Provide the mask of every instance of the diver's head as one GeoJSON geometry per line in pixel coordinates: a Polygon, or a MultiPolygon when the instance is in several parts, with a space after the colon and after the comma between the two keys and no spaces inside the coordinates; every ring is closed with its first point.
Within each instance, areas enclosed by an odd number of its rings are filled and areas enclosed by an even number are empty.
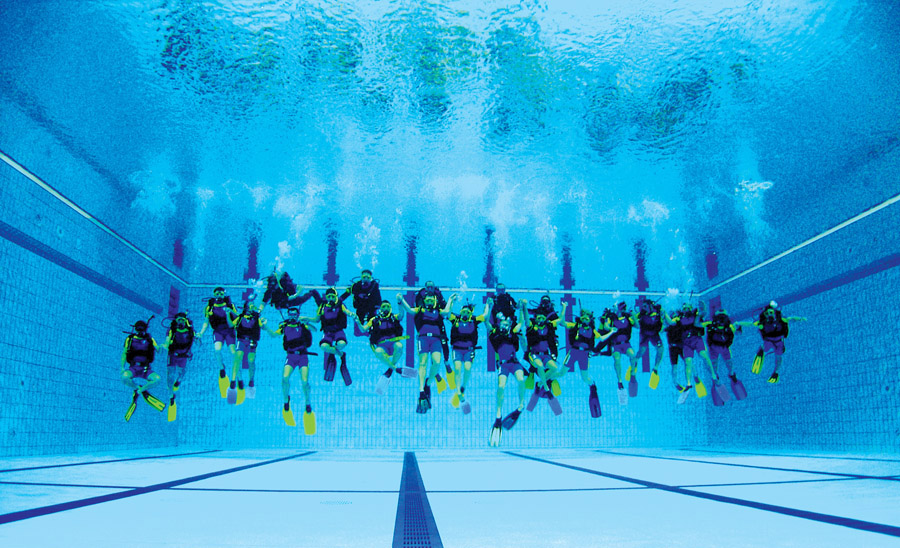
{"type": "Polygon", "coordinates": [[[460,317],[465,320],[469,320],[473,314],[474,305],[468,304],[463,306],[461,310],[460,317]]]}
{"type": "Polygon", "coordinates": [[[253,313],[257,310],[256,306],[253,301],[248,301],[244,303],[242,314],[249,315],[253,313]]]}
{"type": "Polygon", "coordinates": [[[373,278],[372,271],[368,269],[362,269],[360,276],[360,280],[363,285],[367,285],[372,282],[373,278]]]}
{"type": "Polygon", "coordinates": [[[512,324],[512,320],[504,315],[498,315],[498,325],[501,330],[507,331],[511,328],[512,324]]]}
{"type": "Polygon", "coordinates": [[[593,314],[591,310],[582,308],[579,315],[579,320],[583,323],[588,323],[593,321],[593,314]]]}
{"type": "Polygon", "coordinates": [[[333,287],[329,287],[325,293],[325,299],[328,303],[332,305],[336,303],[338,298],[336,289],[333,287]]]}
{"type": "Polygon", "coordinates": [[[425,286],[424,286],[427,292],[432,293],[436,290],[436,286],[435,286],[434,282],[429,280],[430,281],[426,281],[425,286]]]}
{"type": "Polygon", "coordinates": [[[217,302],[221,302],[223,301],[226,294],[225,288],[221,287],[216,287],[213,291],[213,295],[216,301],[217,302]]]}
{"type": "Polygon", "coordinates": [[[143,320],[139,320],[133,324],[134,331],[138,334],[145,334],[149,325],[143,320]]]}
{"type": "Polygon", "coordinates": [[[188,326],[189,322],[187,318],[186,313],[182,312],[178,312],[175,316],[173,320],[177,328],[183,329],[188,326]]]}
{"type": "Polygon", "coordinates": [[[300,313],[300,309],[297,307],[291,307],[287,309],[288,318],[296,320],[295,319],[299,318],[300,313]]]}
{"type": "Polygon", "coordinates": [[[546,322],[547,321],[547,317],[545,314],[541,313],[537,313],[535,316],[535,324],[539,326],[543,326],[546,322]]]}
{"type": "Polygon", "coordinates": [[[627,303],[623,301],[622,301],[617,304],[617,309],[620,314],[625,312],[626,310],[627,312],[627,303]]]}
{"type": "Polygon", "coordinates": [[[501,283],[497,283],[496,286],[496,292],[498,295],[502,295],[506,293],[506,288],[505,284],[501,283]]]}
{"type": "Polygon", "coordinates": [[[764,317],[769,320],[774,320],[776,317],[776,309],[771,307],[767,307],[764,311],[764,317]]]}
{"type": "Polygon", "coordinates": [[[380,305],[379,311],[382,316],[386,316],[390,315],[392,310],[391,303],[387,300],[383,300],[380,305]]]}
{"type": "Polygon", "coordinates": [[[722,309],[717,310],[715,314],[715,317],[721,319],[727,319],[728,317],[728,313],[726,309],[722,308],[722,309]]]}
{"type": "Polygon", "coordinates": [[[549,295],[545,295],[541,297],[540,302],[540,306],[543,307],[551,307],[552,305],[552,301],[549,295]]]}
{"type": "Polygon", "coordinates": [[[643,312],[648,313],[652,312],[653,308],[653,302],[647,299],[645,299],[641,301],[640,307],[643,312]]]}
{"type": "Polygon", "coordinates": [[[431,308],[436,307],[437,303],[437,298],[434,294],[429,294],[424,297],[424,303],[426,307],[431,308]]]}

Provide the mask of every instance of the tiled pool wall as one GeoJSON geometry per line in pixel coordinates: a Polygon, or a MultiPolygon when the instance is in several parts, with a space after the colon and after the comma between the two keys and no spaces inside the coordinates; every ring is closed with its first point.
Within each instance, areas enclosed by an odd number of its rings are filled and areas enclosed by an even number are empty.
{"type": "MultiPolygon", "coordinates": [[[[129,424],[122,419],[131,395],[120,380],[119,362],[126,331],[133,322],[156,314],[154,336],[161,336],[158,322],[166,314],[170,278],[6,164],[0,162],[0,267],[5,274],[0,281],[0,301],[7,316],[6,326],[0,332],[0,456],[85,452],[176,445],[178,426],[159,423],[160,414],[142,403],[129,424]]],[[[47,151],[35,170],[50,183],[69,176],[92,176],[89,170],[79,171],[78,161],[59,149],[47,151]]],[[[101,180],[85,184],[101,197],[115,195],[101,180]]]]}
{"type": "Polygon", "coordinates": [[[896,203],[705,296],[710,299],[718,297],[728,311],[748,319],[772,299],[782,305],[784,315],[807,317],[808,322],[791,324],[779,385],[765,382],[774,365],[770,357],[761,375],[751,375],[750,366],[761,339],[752,327],[737,337],[732,349],[736,367],[750,397],[741,403],[729,403],[723,408],[707,407],[708,445],[885,452],[900,452],[900,328],[900,298],[897,293],[900,282],[900,209],[896,203]]]}

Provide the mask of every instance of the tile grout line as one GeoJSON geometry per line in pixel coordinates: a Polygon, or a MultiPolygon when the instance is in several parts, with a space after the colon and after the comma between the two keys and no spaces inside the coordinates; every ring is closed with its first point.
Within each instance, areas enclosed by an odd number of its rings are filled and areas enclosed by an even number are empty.
{"type": "Polygon", "coordinates": [[[418,466],[414,452],[405,452],[401,477],[392,548],[444,548],[427,497],[427,493],[418,466]]]}
{"type": "Polygon", "coordinates": [[[210,450],[186,453],[165,455],[150,456],[108,460],[60,464],[6,469],[0,470],[0,473],[16,472],[55,468],[78,466],[109,463],[167,458],[188,456],[220,452],[221,450],[218,449],[214,450],[210,450]]]}

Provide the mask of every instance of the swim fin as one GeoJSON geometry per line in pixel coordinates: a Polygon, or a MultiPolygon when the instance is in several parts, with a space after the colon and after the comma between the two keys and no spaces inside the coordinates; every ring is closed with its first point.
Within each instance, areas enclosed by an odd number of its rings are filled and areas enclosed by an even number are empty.
{"type": "Polygon", "coordinates": [[[516,409],[509,414],[503,419],[502,424],[502,429],[510,430],[516,423],[521,413],[521,410],[516,409]]]}
{"type": "Polygon", "coordinates": [[[435,377],[437,389],[439,394],[446,390],[447,386],[447,385],[444,379],[438,374],[435,377]]]}
{"type": "Polygon", "coordinates": [[[535,383],[535,374],[536,368],[532,365],[529,370],[529,373],[525,380],[525,389],[530,390],[534,389],[535,383]]]}
{"type": "Polygon", "coordinates": [[[421,391],[417,404],[416,412],[419,414],[427,413],[429,407],[427,399],[426,399],[424,391],[421,391]]]}
{"type": "Polygon", "coordinates": [[[230,386],[227,392],[227,404],[236,404],[237,398],[236,381],[231,381],[230,386]]]}
{"type": "Polygon", "coordinates": [[[703,382],[699,378],[695,377],[694,379],[695,383],[695,387],[696,393],[698,398],[702,398],[706,397],[708,393],[706,388],[703,382]]]}
{"type": "Polygon", "coordinates": [[[685,387],[677,386],[680,393],[679,397],[676,404],[684,404],[689,396],[690,391],[692,387],[689,385],[685,387]]]}
{"type": "Polygon", "coordinates": [[[655,390],[657,388],[659,381],[659,375],[657,371],[653,370],[651,374],[649,385],[650,388],[655,390]]]}
{"type": "MultiPolygon", "coordinates": [[[[597,392],[597,388],[595,384],[590,385],[589,406],[590,413],[592,418],[598,418],[601,416],[602,412],[597,392]]],[[[620,399],[621,402],[621,396],[620,399]]]]}
{"type": "Polygon", "coordinates": [[[135,410],[138,397],[138,393],[136,389],[133,394],[132,400],[126,412],[125,417],[125,422],[129,421],[135,410]]]}
{"type": "Polygon", "coordinates": [[[167,414],[167,418],[168,422],[172,422],[176,420],[177,414],[177,408],[174,396],[172,396],[169,403],[167,414]]]}
{"type": "Polygon", "coordinates": [[[303,416],[304,433],[310,436],[316,434],[316,420],[315,413],[311,410],[311,406],[307,404],[306,410],[303,416]]]}
{"type": "Polygon", "coordinates": [[[425,397],[428,410],[432,408],[431,399],[431,392],[430,387],[427,383],[424,387],[424,392],[423,390],[425,397]]]}
{"type": "MultiPolygon", "coordinates": [[[[554,397],[548,397],[548,404],[555,416],[561,415],[563,411],[560,403],[558,399],[554,397]]],[[[598,402],[598,414],[599,412],[599,400],[598,402]]]]}
{"type": "Polygon", "coordinates": [[[630,382],[630,381],[632,377],[632,368],[630,365],[626,370],[624,378],[625,382],[630,382]]]}
{"type": "Polygon", "coordinates": [[[328,382],[333,382],[336,368],[336,360],[333,354],[325,353],[324,356],[324,380],[328,382]]]}
{"type": "Polygon", "coordinates": [[[180,381],[177,381],[173,383],[173,387],[172,388],[173,392],[177,392],[179,390],[180,386],[180,381]]]}
{"type": "Polygon", "coordinates": [[[383,395],[386,391],[391,381],[391,377],[393,373],[394,369],[388,369],[379,379],[376,386],[375,391],[377,395],[383,395]]]}
{"type": "Polygon", "coordinates": [[[628,394],[624,386],[620,383],[617,389],[618,401],[620,405],[628,405],[628,394]]]}
{"type": "Polygon", "coordinates": [[[471,406],[469,402],[468,401],[464,401],[461,405],[461,409],[462,409],[464,415],[471,413],[471,406]]]}
{"type": "Polygon", "coordinates": [[[718,382],[714,382],[714,390],[718,391],[719,395],[723,402],[723,404],[728,402],[731,398],[731,395],[726,387],[722,384],[718,382]]]}
{"type": "Polygon", "coordinates": [[[348,368],[346,364],[346,354],[341,354],[341,360],[340,371],[346,387],[352,384],[352,379],[348,368]]]}
{"type": "Polygon", "coordinates": [[[535,389],[532,394],[526,406],[526,411],[533,411],[539,401],[540,397],[540,389],[535,389]]]}
{"type": "Polygon", "coordinates": [[[638,393],[638,385],[636,376],[632,376],[628,387],[629,397],[636,397],[638,393]]]}
{"type": "Polygon", "coordinates": [[[454,394],[450,401],[452,407],[457,408],[460,406],[459,393],[455,393],[457,394],[454,394]]]}
{"type": "Polygon", "coordinates": [[[229,379],[224,369],[220,369],[218,382],[220,391],[221,398],[226,398],[229,385],[229,379]]]}
{"type": "Polygon", "coordinates": [[[779,376],[777,372],[773,372],[769,378],[768,378],[767,382],[773,384],[777,384],[779,381],[779,376]]]}
{"type": "Polygon", "coordinates": [[[250,399],[255,399],[256,392],[256,388],[254,382],[251,380],[247,388],[247,390],[246,397],[250,399]]]}
{"type": "Polygon", "coordinates": [[[244,387],[243,380],[238,381],[236,401],[235,404],[240,406],[244,402],[246,395],[246,391],[244,387]]]}
{"type": "Polygon", "coordinates": [[[560,383],[556,380],[551,380],[550,383],[550,391],[553,396],[557,397],[561,395],[561,388],[560,383]]]}
{"type": "Polygon", "coordinates": [[[762,347],[760,347],[754,358],[751,369],[752,374],[759,374],[761,370],[764,360],[764,352],[762,347]]]}
{"type": "Polygon", "coordinates": [[[163,411],[167,405],[161,400],[160,400],[148,392],[144,391],[142,395],[146,402],[152,407],[158,411],[163,411]]]}
{"type": "Polygon", "coordinates": [[[450,365],[445,363],[446,375],[446,379],[448,387],[452,390],[456,390],[457,386],[455,376],[455,372],[450,365]]]}
{"type": "Polygon", "coordinates": [[[407,378],[413,378],[417,376],[417,370],[414,368],[400,367],[396,369],[401,375],[402,377],[407,378]]]}
{"type": "Polygon", "coordinates": [[[284,421],[287,425],[292,427],[296,426],[295,420],[292,412],[290,408],[290,402],[284,404],[283,409],[283,417],[284,421]]]}
{"type": "Polygon", "coordinates": [[[715,382],[711,392],[713,404],[715,406],[724,406],[724,401],[722,398],[718,389],[718,386],[715,382]]]}
{"type": "Polygon", "coordinates": [[[733,394],[734,393],[736,400],[741,401],[747,397],[747,393],[742,381],[738,380],[735,373],[730,376],[731,382],[731,386],[733,394]]]}
{"type": "Polygon", "coordinates": [[[489,446],[495,447],[499,446],[502,435],[502,424],[501,419],[497,418],[494,422],[490,433],[489,442],[489,446]]]}

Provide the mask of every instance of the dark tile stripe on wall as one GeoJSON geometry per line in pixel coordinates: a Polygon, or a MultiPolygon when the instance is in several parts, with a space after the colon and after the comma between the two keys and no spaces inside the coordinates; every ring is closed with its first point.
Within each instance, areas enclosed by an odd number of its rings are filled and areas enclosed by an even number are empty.
{"type": "Polygon", "coordinates": [[[0,220],[0,236],[9,241],[105,289],[156,314],[160,314],[165,310],[161,305],[150,300],[58,251],[53,249],[32,237],[0,220]]]}

